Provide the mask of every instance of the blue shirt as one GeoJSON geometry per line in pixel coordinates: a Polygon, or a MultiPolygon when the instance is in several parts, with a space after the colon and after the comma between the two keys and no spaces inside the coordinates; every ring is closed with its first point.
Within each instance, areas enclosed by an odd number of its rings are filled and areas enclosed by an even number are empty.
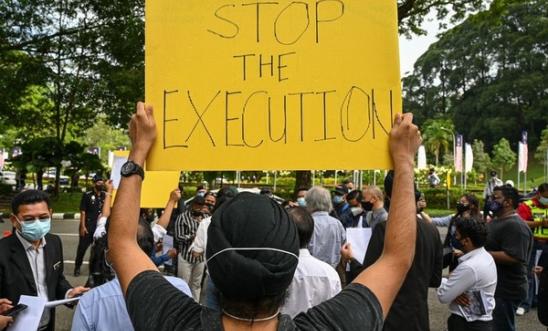
{"type": "Polygon", "coordinates": [[[315,212],[312,214],[314,221],[314,231],[308,247],[311,254],[318,259],[329,264],[330,265],[335,268],[339,262],[341,257],[340,252],[341,246],[346,242],[346,233],[344,227],[338,219],[329,216],[327,212],[315,212]]]}
{"type": "MultiPolygon", "coordinates": [[[[116,278],[111,281],[93,289],[84,295],[79,301],[73,318],[72,331],[90,330],[99,331],[120,330],[129,331],[134,330],[133,326],[128,314],[124,297],[118,279],[116,278]]],[[[170,283],[186,295],[191,296],[191,292],[188,286],[182,279],[173,277],[165,277],[170,283]]]]}

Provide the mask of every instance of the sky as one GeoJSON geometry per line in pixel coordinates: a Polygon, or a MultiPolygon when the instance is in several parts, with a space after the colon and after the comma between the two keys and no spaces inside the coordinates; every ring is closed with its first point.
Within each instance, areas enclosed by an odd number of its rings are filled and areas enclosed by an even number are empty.
{"type": "Polygon", "coordinates": [[[438,40],[436,36],[440,31],[438,27],[438,20],[433,20],[424,22],[423,28],[429,33],[425,36],[414,36],[410,41],[403,36],[400,36],[400,63],[401,77],[407,76],[412,70],[415,62],[423,53],[427,51],[430,45],[438,40]]]}

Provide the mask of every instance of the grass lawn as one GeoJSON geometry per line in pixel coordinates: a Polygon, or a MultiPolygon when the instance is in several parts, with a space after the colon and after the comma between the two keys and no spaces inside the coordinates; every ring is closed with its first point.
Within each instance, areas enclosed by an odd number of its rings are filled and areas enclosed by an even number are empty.
{"type": "Polygon", "coordinates": [[[52,208],[54,213],[74,213],[79,212],[80,201],[83,193],[76,192],[74,193],[60,193],[58,197],[52,197],[51,200],[52,208]]]}

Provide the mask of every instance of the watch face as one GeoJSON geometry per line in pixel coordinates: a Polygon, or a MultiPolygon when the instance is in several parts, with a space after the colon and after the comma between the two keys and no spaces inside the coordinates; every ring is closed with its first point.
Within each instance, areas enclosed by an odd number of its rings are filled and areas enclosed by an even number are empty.
{"type": "Polygon", "coordinates": [[[134,164],[131,162],[126,162],[122,167],[121,169],[121,173],[122,175],[129,174],[134,170],[134,164]]]}

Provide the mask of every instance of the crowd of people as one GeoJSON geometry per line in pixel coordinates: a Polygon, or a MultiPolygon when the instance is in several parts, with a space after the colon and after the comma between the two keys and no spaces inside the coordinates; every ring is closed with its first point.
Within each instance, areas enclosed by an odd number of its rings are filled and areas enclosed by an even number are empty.
{"type": "MultiPolygon", "coordinates": [[[[51,300],[83,295],[74,309],[73,330],[429,330],[428,288],[435,288],[440,302],[448,305],[447,330],[515,330],[515,315],[523,314],[536,305],[541,323],[548,324],[548,183],[540,185],[534,198],[523,201],[516,189],[499,181],[495,173],[487,185],[483,212],[478,197],[468,193],[461,196],[453,213],[443,217],[431,217],[426,211],[426,198],[414,183],[414,156],[422,140],[410,114],[396,116],[390,136],[390,153],[395,167],[385,178],[383,189],[374,185],[357,190],[351,181],[345,181],[331,191],[319,186],[298,188],[291,201],[279,203],[266,188],[260,194],[240,193],[233,187],[225,187],[214,193],[199,185],[194,197],[185,203],[180,188],[174,189],[161,213],[139,207],[144,162],[157,135],[151,108],[139,103],[130,125],[130,136],[133,146],[112,207],[113,183],[96,175],[94,188],[82,197],[78,247],[74,276],[80,275],[84,253],[91,245],[90,272],[85,286],[73,287],[64,277],[63,254],[60,238],[50,233],[51,211],[47,194],[37,190],[22,191],[12,201],[13,234],[0,242],[0,314],[12,308],[22,295],[39,296],[51,300]],[[370,229],[371,236],[364,258],[355,254],[356,249],[347,238],[348,229],[370,229]],[[447,234],[442,241],[437,227],[447,227],[447,234]]],[[[38,330],[54,330],[55,310],[46,309],[41,319],[38,330]]],[[[0,316],[0,330],[11,324],[16,316],[0,316]]],[[[433,187],[439,184],[439,178],[431,171],[429,182],[433,187]]]]}

